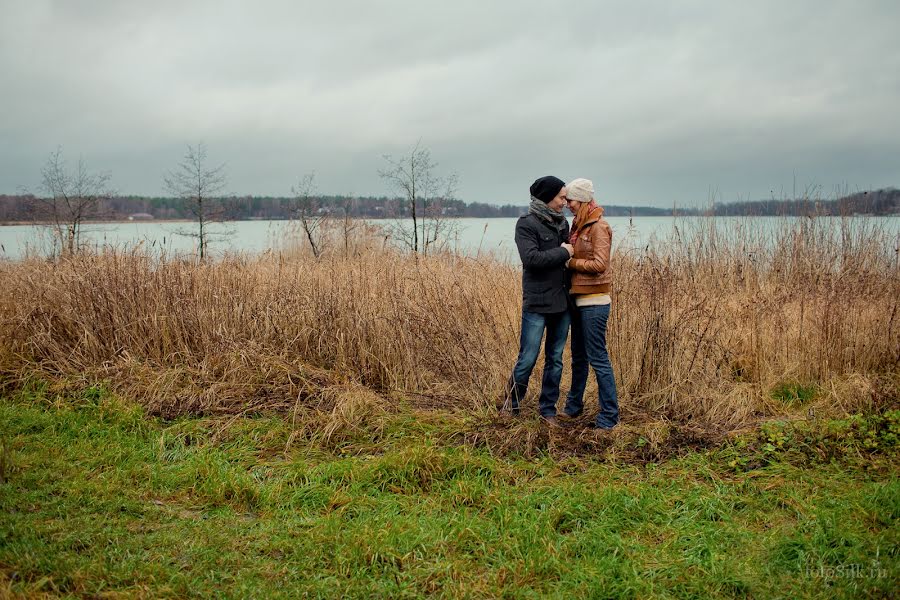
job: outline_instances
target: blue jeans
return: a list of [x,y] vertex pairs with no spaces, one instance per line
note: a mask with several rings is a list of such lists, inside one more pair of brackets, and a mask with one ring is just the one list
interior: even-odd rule
[[615,426],[619,419],[618,401],[614,376],[606,345],[606,336],[607,324],[610,312],[610,305],[572,307],[572,380],[564,411],[570,415],[578,415],[584,410],[583,397],[587,381],[589,364],[594,370],[598,386],[598,402],[600,410],[596,418],[596,427],[607,428]]
[[537,360],[543,335],[546,329],[545,358],[541,391],[539,399],[539,411],[542,416],[556,416],[556,404],[559,397],[563,364],[562,357],[568,333],[571,317],[568,312],[545,314],[523,311],[519,355],[512,373],[508,397],[511,401],[511,408],[516,413],[519,408],[519,402],[525,395],[531,374]]

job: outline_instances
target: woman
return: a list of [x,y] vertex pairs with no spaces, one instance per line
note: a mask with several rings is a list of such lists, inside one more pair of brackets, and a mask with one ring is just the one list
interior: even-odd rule
[[602,218],[603,210],[594,200],[593,184],[590,180],[578,178],[568,184],[566,197],[568,208],[575,216],[568,241],[574,248],[574,254],[567,264],[571,274],[570,292],[574,303],[572,309],[572,381],[562,416],[574,419],[583,412],[583,397],[588,375],[588,365],[592,367],[597,380],[599,396],[598,401],[600,409],[594,424],[595,429],[611,430],[619,421],[617,396],[614,376],[606,345],[606,330],[610,312],[612,275],[610,267],[612,232],[608,223]]

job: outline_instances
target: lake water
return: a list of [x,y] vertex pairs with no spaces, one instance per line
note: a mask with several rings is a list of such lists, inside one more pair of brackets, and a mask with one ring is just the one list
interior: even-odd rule
[[[662,239],[676,231],[685,232],[697,226],[752,229],[756,231],[771,231],[795,219],[774,217],[691,217],[683,218],[661,217],[609,217],[608,221],[614,231],[614,245],[619,249],[641,249],[653,238]],[[83,235],[94,247],[111,246],[128,249],[139,245],[171,253],[193,253],[196,248],[196,240],[178,233],[193,230],[194,224],[150,221],[102,224],[88,224]],[[468,254],[491,252],[502,258],[517,260],[514,241],[515,218],[456,219],[457,230],[450,244],[456,251]],[[212,239],[211,248],[213,253],[230,252],[259,253],[269,249],[283,248],[290,243],[291,223],[284,221],[238,221],[227,224],[230,236]],[[48,245],[42,242],[47,228],[24,225],[0,226],[0,258],[17,259],[29,252],[40,252]],[[874,225],[884,229],[895,239],[900,240],[900,217],[853,217],[848,220],[852,226]],[[840,227],[841,219],[836,217],[820,217],[818,221],[828,227]],[[374,220],[370,224],[383,227],[390,222]]]

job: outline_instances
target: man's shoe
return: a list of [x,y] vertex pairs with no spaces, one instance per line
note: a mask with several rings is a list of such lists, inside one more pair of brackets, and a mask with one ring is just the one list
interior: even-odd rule
[[559,421],[556,416],[541,416],[541,422],[551,428],[562,429],[563,425]]
[[520,409],[517,407],[513,408],[513,407],[506,406],[500,405],[502,406],[498,406],[498,414],[516,417],[520,416]]
[[508,394],[502,394],[495,400],[495,407],[498,413],[504,415],[518,416],[520,412],[519,406],[513,406],[512,399]]
[[581,416],[582,412],[579,412],[575,414],[569,414],[568,412],[562,411],[557,416],[565,421],[569,421],[577,419]]
[[505,389],[498,397],[495,405],[499,413],[515,416],[519,416],[521,406],[527,387],[516,383],[510,378]]

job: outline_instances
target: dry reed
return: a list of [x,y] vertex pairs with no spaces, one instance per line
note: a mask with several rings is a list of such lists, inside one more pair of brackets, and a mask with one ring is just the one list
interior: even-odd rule
[[[258,257],[228,257],[207,264],[112,250],[53,261],[35,259],[0,264],[0,382],[10,388],[35,375],[55,381],[104,382],[159,415],[239,413],[267,408],[321,416],[318,435],[339,436],[366,418],[374,422],[399,403],[488,414],[517,354],[520,301],[520,268],[487,258],[469,258],[450,254],[417,259],[386,249],[372,236],[367,247],[344,247],[317,260],[301,252],[270,252]],[[634,252],[614,255],[615,285],[609,341],[625,422],[659,429],[675,423],[724,432],[737,431],[769,416],[811,411],[838,414],[896,404],[900,385],[900,279],[895,238],[873,224],[793,220],[768,228],[730,225],[710,219]],[[779,384],[815,389],[815,397],[799,407],[782,401],[771,394]],[[596,398],[593,381],[586,393]]]

